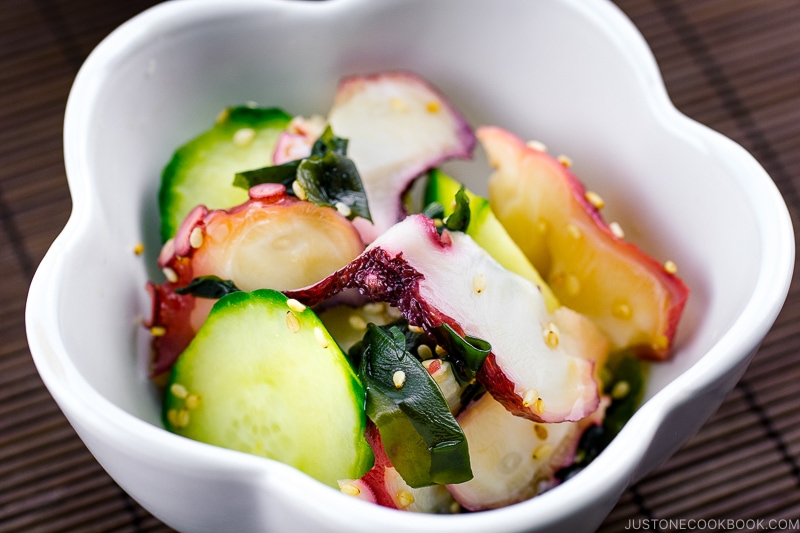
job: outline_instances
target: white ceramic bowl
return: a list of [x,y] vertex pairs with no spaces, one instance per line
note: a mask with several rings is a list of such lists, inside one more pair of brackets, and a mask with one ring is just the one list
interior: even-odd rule
[[[64,135],[66,168],[74,205],[72,217],[40,265],[29,293],[27,323],[30,348],[46,386],[97,460],[124,489],[162,521],[183,531],[509,532],[514,531],[591,531],[601,523],[625,489],[676,451],[716,409],[741,375],[783,305],[792,273],[794,249],[791,223],[784,203],[766,172],[738,145],[683,116],[671,105],[651,53],[635,27],[609,2],[578,0],[334,0],[316,3],[281,0],[177,1],[157,6],[121,26],[98,46],[77,75],[67,106]],[[474,125],[493,124],[547,143],[553,152],[569,154],[579,177],[606,199],[606,216],[621,223],[628,237],[656,257],[675,260],[692,293],[680,327],[675,359],[653,368],[644,404],[603,454],[575,478],[537,498],[500,510],[460,516],[425,516],[388,510],[343,495],[282,464],[180,438],[161,429],[158,396],[146,380],[147,336],[138,323],[149,310],[144,283],[154,272],[158,241],[156,198],[160,171],[176,147],[207,127],[222,107],[252,100],[300,114],[326,113],[338,79],[349,73],[410,68],[437,85]],[[488,169],[480,154],[475,163],[452,167],[478,191],[484,191]],[[131,251],[142,240],[148,252],[141,258]]]

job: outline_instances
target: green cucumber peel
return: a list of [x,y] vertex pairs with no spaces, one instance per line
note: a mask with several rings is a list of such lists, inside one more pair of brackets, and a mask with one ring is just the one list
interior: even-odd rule
[[348,140],[335,136],[329,125],[320,137],[316,140],[308,157],[244,172],[236,173],[233,185],[246,189],[262,183],[279,183],[285,186],[288,194],[297,195],[292,184],[295,180],[304,193],[305,199],[319,206],[339,208],[339,204],[346,206],[347,218],[351,220],[358,216],[371,221],[367,198],[357,169],[353,161],[346,156]]
[[[247,192],[231,185],[230,177],[239,171],[259,165],[268,164],[277,139],[292,119],[284,110],[275,107],[265,108],[253,106],[226,107],[219,115],[212,127],[191,139],[176,150],[162,172],[158,198],[161,240],[165,242],[174,236],[185,216],[195,207],[202,204],[211,209],[226,209],[242,203],[248,199]],[[249,129],[255,134],[252,140],[241,146],[235,142],[236,132]]]
[[441,220],[442,224],[437,226],[440,232],[444,229],[454,231],[467,232],[473,214],[470,208],[470,198],[464,184],[454,194],[454,206],[448,215],[443,205],[437,201],[433,201],[427,204],[422,211],[422,215],[435,220]]
[[406,348],[406,338],[401,329],[395,326],[384,329],[370,323],[365,335],[359,373],[366,390],[366,414],[378,427],[384,448],[391,462],[409,486],[416,488],[437,484],[449,484],[465,482],[473,478],[466,437],[452,414],[437,384],[420,362]]

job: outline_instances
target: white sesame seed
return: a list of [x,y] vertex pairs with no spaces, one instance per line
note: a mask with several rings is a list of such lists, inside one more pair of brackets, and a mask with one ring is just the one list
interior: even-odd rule
[[440,345],[436,345],[435,348],[435,352],[438,358],[444,358],[448,353],[446,349],[442,346]]
[[367,323],[364,318],[357,314],[353,314],[348,317],[348,321],[350,325],[354,330],[359,331],[365,331],[367,328]]
[[417,353],[419,357],[423,360],[430,360],[433,356],[433,352],[429,346],[422,343],[417,349]]
[[577,225],[571,223],[567,225],[567,231],[570,236],[575,239],[580,239],[582,234],[581,230],[580,229]]
[[219,112],[216,118],[216,123],[219,124],[223,123],[223,122],[227,121],[230,115],[230,110],[229,108],[225,108]]
[[323,331],[320,327],[315,327],[314,332],[315,338],[317,342],[322,348],[326,348],[329,346],[329,342],[325,335]]
[[241,128],[235,132],[233,137],[233,141],[236,146],[243,147],[248,145],[255,139],[256,133],[253,128]]
[[393,97],[390,101],[390,105],[393,111],[402,112],[408,111],[409,108],[406,102],[399,98]]
[[579,279],[576,275],[572,274],[568,274],[565,281],[566,289],[567,293],[572,296],[576,296],[580,291],[581,287],[581,283]]
[[145,249],[143,243],[139,242],[134,246],[133,250],[134,254],[138,256],[143,254]]
[[528,407],[534,404],[538,399],[538,392],[533,389],[529,389],[524,392],[522,398],[522,402],[523,406]]
[[664,270],[669,274],[676,274],[678,270],[677,264],[670,260],[669,260],[664,263]]
[[203,230],[199,227],[195,226],[192,230],[190,234],[189,242],[191,247],[195,249],[199,248],[203,245],[204,237]]
[[563,166],[566,168],[572,167],[573,163],[572,159],[567,156],[562,154],[557,157],[558,162]]
[[540,152],[547,152],[548,149],[546,145],[540,141],[536,140],[530,140],[526,142],[526,146],[529,148],[536,150]]
[[156,337],[160,337],[165,335],[166,333],[166,328],[162,326],[154,326],[150,328],[150,332],[151,336]]
[[612,315],[616,318],[625,320],[631,318],[632,314],[632,310],[630,306],[627,302],[621,301],[617,301],[612,306]]
[[626,381],[618,381],[612,389],[611,394],[612,398],[619,400],[625,397],[629,394],[630,390],[630,384]]
[[286,301],[288,308],[295,312],[301,313],[305,311],[307,307],[302,303],[295,299],[290,298]]
[[352,496],[358,496],[361,494],[361,490],[355,483],[351,482],[339,482],[341,492],[347,495]]
[[477,294],[481,294],[486,288],[486,284],[487,284],[485,276],[483,274],[479,274],[474,277],[472,281],[474,290]]
[[199,406],[200,402],[200,396],[196,394],[189,394],[185,400],[185,404],[186,408],[190,410],[195,409]]
[[593,191],[585,191],[585,197],[589,203],[597,209],[602,209],[604,206],[604,201],[601,196]]
[[539,460],[544,459],[550,456],[553,450],[551,445],[544,443],[546,444],[542,444],[535,449],[533,453],[533,460]]
[[386,311],[386,304],[383,302],[371,302],[363,305],[363,310],[368,313],[378,314]]
[[535,403],[534,408],[534,409],[537,413],[541,415],[545,410],[545,406],[544,401],[542,398],[538,398]]
[[402,490],[397,493],[397,498],[399,506],[403,509],[408,507],[414,503],[415,499],[413,495],[408,491]]
[[298,333],[301,327],[299,320],[291,311],[287,311],[286,316],[286,322],[287,328],[293,333]]
[[172,395],[180,399],[185,399],[188,395],[188,391],[185,386],[181,384],[176,382],[171,385],[169,390]]
[[413,333],[422,333],[424,329],[418,326],[409,324],[408,327],[409,331]]
[[402,370],[398,370],[393,374],[392,378],[395,388],[400,389],[404,384],[406,380],[406,374]]
[[350,216],[352,212],[350,207],[345,204],[342,202],[337,202],[334,207],[340,215],[346,218]]
[[437,113],[440,109],[441,107],[439,102],[435,101],[431,101],[426,104],[426,110],[430,113]]
[[178,276],[174,269],[173,269],[169,267],[162,268],[162,272],[166,278],[170,283],[176,283],[178,280]]
[[176,427],[185,427],[189,424],[190,418],[189,412],[187,408],[183,408],[178,410],[176,420]]
[[557,326],[553,322],[549,322],[543,330],[543,335],[546,343],[550,348],[554,349],[558,347],[559,341],[559,332]]
[[609,225],[610,230],[614,236],[620,239],[623,239],[625,235],[624,231],[619,223],[615,222],[611,222]]

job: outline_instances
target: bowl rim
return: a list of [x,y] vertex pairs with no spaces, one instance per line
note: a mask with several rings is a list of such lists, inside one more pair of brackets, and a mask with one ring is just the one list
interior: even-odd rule
[[[95,216],[97,202],[90,183],[86,122],[80,118],[89,111],[105,79],[104,75],[121,52],[128,50],[160,28],[189,25],[192,20],[205,20],[216,15],[273,9],[337,10],[356,9],[369,0],[331,0],[317,4],[279,0],[237,0],[224,4],[210,0],[176,0],[146,10],[110,33],[89,56],[76,77],[67,102],[64,124],[64,156],[73,209],[68,221],[42,260],[30,286],[25,313],[27,335],[32,358],[45,385],[71,422],[114,442],[125,441],[122,435],[159,443],[193,461],[215,461],[234,470],[270,473],[278,469],[282,480],[292,480],[292,487],[307,500],[310,493],[323,504],[318,507],[333,519],[340,519],[351,510],[373,524],[396,526],[396,512],[346,497],[286,465],[181,438],[134,416],[106,399],[86,381],[71,361],[60,332],[58,286],[66,250],[81,240]],[[612,39],[634,69],[642,90],[648,94],[649,111],[705,144],[710,156],[737,161],[742,169],[740,183],[758,216],[761,255],[755,288],[734,322],[705,355],[641,406],[608,448],[586,470],[581,482],[570,485],[570,496],[583,503],[596,499],[610,485],[627,488],[663,420],[687,398],[720,382],[741,360],[745,353],[755,350],[773,324],[787,296],[794,268],[795,245],[791,219],[783,198],[764,168],[740,145],[680,113],[671,103],[655,60],[643,36],[617,6],[608,1],[559,0],[575,10],[602,21],[604,32]],[[558,521],[562,513],[558,487],[526,502],[483,513],[446,517],[408,513],[404,519],[410,529],[434,525],[442,531],[456,531],[497,526],[500,515],[509,524],[529,519],[532,507],[543,523]],[[145,452],[155,461],[164,459],[149,449]],[[605,475],[587,475],[604,470]]]

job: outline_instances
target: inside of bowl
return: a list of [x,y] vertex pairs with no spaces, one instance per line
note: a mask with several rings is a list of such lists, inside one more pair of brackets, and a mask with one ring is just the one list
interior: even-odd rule
[[[628,237],[657,258],[674,260],[692,292],[679,332],[676,358],[653,368],[648,395],[652,395],[700,359],[731,326],[752,293],[760,268],[756,215],[742,187],[741,171],[718,157],[704,131],[678,119],[667,105],[656,71],[640,47],[639,36],[606,4],[567,0],[553,2],[456,0],[387,2],[334,0],[320,3],[271,2],[216,5],[203,2],[160,6],[112,35],[86,64],[83,85],[92,88],[88,111],[81,124],[67,124],[85,164],[89,200],[75,202],[89,211],[89,223],[66,258],[60,300],[61,327],[69,354],[84,377],[111,402],[141,418],[158,423],[159,399],[144,375],[149,342],[140,320],[150,314],[145,280],[161,279],[154,262],[159,249],[157,199],[160,173],[175,148],[210,125],[224,106],[252,101],[305,115],[326,113],[338,80],[344,75],[394,69],[413,70],[429,80],[452,100],[474,126],[494,123],[528,139],[537,139],[574,160],[574,172],[606,200],[605,217],[620,222]],[[451,164],[449,169],[478,192],[485,191],[489,170],[480,150],[474,162]],[[138,257],[132,250],[142,241],[147,253]]]

